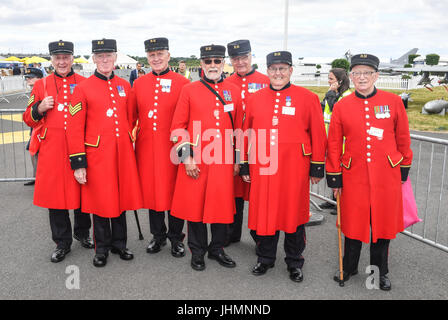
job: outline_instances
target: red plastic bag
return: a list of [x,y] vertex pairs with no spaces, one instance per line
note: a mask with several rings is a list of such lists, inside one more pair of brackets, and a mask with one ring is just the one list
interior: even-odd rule
[[416,202],[413,191],[410,179],[408,178],[406,182],[402,184],[402,189],[403,209],[404,227],[405,229],[414,224],[422,221],[418,216],[418,212]]

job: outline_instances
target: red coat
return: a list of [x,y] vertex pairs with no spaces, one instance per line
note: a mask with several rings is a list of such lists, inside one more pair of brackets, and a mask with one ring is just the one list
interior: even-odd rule
[[[397,233],[403,231],[403,219],[401,187],[402,171],[407,176],[412,159],[412,151],[410,147],[410,136],[406,112],[400,97],[394,94],[377,90],[369,97],[365,98],[354,93],[338,102],[334,107],[329,130],[327,162],[327,179],[330,187],[342,187],[341,206],[341,225],[343,233],[348,237],[368,243],[371,238],[374,243],[379,239],[394,239]],[[344,154],[342,154],[342,143],[344,135],[346,137]]]
[[278,91],[268,88],[262,89],[250,98],[246,106],[246,117],[244,123],[245,134],[249,128],[254,130],[249,137],[249,165],[251,181],[250,201],[248,223],[249,228],[256,231],[258,235],[273,235],[279,230],[289,233],[295,232],[298,226],[304,224],[309,221],[310,176],[323,177],[326,146],[326,136],[321,108],[318,96],[304,88],[290,85],[283,89]]
[[87,183],[81,187],[81,203],[82,211],[108,218],[118,217],[123,211],[142,208],[142,198],[133,145],[132,128],[128,119],[127,101],[131,84],[115,75],[109,80],[97,72],[76,88],[72,98],[69,111],[71,116],[67,130],[67,139],[72,169],[87,167]]
[[[34,192],[34,204],[41,207],[56,209],[76,209],[80,207],[80,188],[71,171],[66,142],[66,132],[69,104],[73,89],[86,79],[72,71],[64,78],[55,73],[43,79],[37,81],[34,86],[29,100],[27,109],[23,115],[23,120],[27,125],[36,129],[36,133],[40,141],[39,152],[39,158],[36,176],[36,182]],[[46,96],[51,96],[55,99],[54,108],[47,111],[43,117],[37,113],[37,107]]]
[[[248,98],[256,92],[261,89],[269,85],[270,82],[269,77],[253,69],[253,70],[246,75],[245,76],[241,76],[235,73],[225,80],[229,81],[241,88],[241,93],[243,104],[243,110],[244,110]],[[247,201],[249,200],[250,184],[243,182],[240,176],[235,176],[235,197],[241,197]]]
[[170,154],[173,144],[170,140],[170,128],[176,104],[183,86],[189,83],[188,79],[174,72],[168,70],[159,75],[151,73],[137,79],[134,83],[128,103],[132,122],[134,126],[138,119],[138,127],[135,148],[137,163],[142,191],[144,208],[160,211],[170,210],[178,166],[170,160]]
[[[183,129],[187,130],[189,137],[185,137],[177,144],[177,151],[185,147],[192,147],[195,160],[201,172],[197,180],[187,176],[184,164],[179,165],[171,212],[172,215],[182,219],[194,222],[213,223],[232,223],[235,210],[234,200],[233,151],[233,137],[232,124],[228,114],[216,96],[205,87],[199,80],[183,87],[175,112],[171,128],[173,136],[182,136]],[[243,114],[241,102],[241,94],[239,88],[228,82],[222,81],[217,84],[209,84],[213,89],[217,90],[226,103],[226,109],[232,114],[235,129],[241,128]],[[207,155],[215,158],[213,162]]]

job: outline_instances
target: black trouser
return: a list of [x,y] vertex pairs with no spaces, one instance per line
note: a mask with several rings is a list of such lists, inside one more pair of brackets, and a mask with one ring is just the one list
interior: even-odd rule
[[228,225],[216,223],[217,224],[210,224],[211,232],[211,241],[208,245],[207,224],[200,222],[192,222],[188,221],[188,245],[193,255],[204,256],[207,251],[212,254],[217,255],[224,252],[223,248],[225,244],[226,236]]
[[[370,243],[370,264],[378,267],[381,275],[386,275],[388,272],[388,255],[390,240],[386,239],[378,239],[376,243]],[[343,268],[346,272],[352,273],[358,270],[358,266],[362,245],[361,241],[352,239],[345,237],[344,247]]]
[[119,217],[115,218],[104,218],[93,214],[94,235],[95,247],[95,252],[98,254],[107,254],[111,248],[124,249],[126,248],[127,238],[127,231],[126,214],[125,210]]
[[[50,224],[52,235],[52,240],[57,244],[57,248],[64,249],[70,249],[72,242],[72,228],[70,219],[69,214],[69,210],[61,209],[49,209],[49,216]],[[81,212],[81,209],[75,209],[74,212],[74,227],[73,234],[80,238],[85,238],[89,236],[89,231],[91,227],[91,221],[90,214],[85,213]]]
[[[290,268],[302,268],[304,263],[304,258],[302,255],[306,245],[306,234],[304,225],[299,225],[294,233],[285,233],[284,244],[284,249],[286,254],[285,261],[289,269]],[[271,265],[275,263],[277,250],[277,246],[279,239],[280,232],[278,231],[272,236],[264,236],[258,235],[256,236],[257,242],[256,253],[258,257],[258,262],[265,264]]]
[[243,216],[244,206],[244,199],[242,198],[235,198],[236,214],[235,212],[234,218],[234,222],[228,225],[227,238],[227,242],[235,242],[240,241],[242,233]]
[[165,222],[165,212],[159,212],[149,209],[149,217],[150,231],[156,241],[161,242],[165,241],[167,237],[172,243],[180,241],[181,243],[186,235],[182,232],[184,225],[184,220],[178,218],[171,215],[169,210],[168,213],[168,234],[167,229]]

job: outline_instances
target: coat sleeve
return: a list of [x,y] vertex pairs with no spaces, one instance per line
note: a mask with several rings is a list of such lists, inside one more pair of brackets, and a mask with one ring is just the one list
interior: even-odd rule
[[31,93],[30,97],[28,101],[26,110],[23,114],[23,121],[30,127],[34,128],[40,125],[45,115],[38,114],[38,107],[43,99],[43,80],[38,80],[35,84]]
[[193,146],[196,144],[191,139],[187,130],[190,119],[190,93],[188,89],[184,86],[181,91],[180,96],[176,105],[175,111],[173,117],[171,127],[171,134],[170,139],[175,145],[178,156],[180,161],[183,162],[184,159],[190,156],[193,157]]
[[398,98],[396,103],[397,107],[397,116],[395,128],[395,135],[396,143],[398,151],[402,154],[403,158],[402,162],[400,163],[401,175],[401,180],[406,182],[409,172],[412,163],[413,153],[410,147],[411,143],[409,128],[409,124],[407,114],[401,98],[397,97]]
[[329,128],[328,141],[327,156],[326,161],[326,171],[327,185],[331,188],[342,188],[342,169],[340,164],[340,160],[342,155],[343,145],[343,128],[341,122],[340,115],[341,103],[336,103],[333,111],[331,119]]
[[323,178],[324,176],[325,168],[325,157],[327,142],[325,127],[323,119],[323,115],[318,97],[318,96],[313,94],[312,98],[310,100],[310,104],[308,108],[310,111],[309,115],[310,121],[309,131],[311,143],[311,147],[312,153],[311,158],[310,177]]
[[85,149],[85,129],[87,109],[87,100],[82,89],[77,86],[74,91],[69,107],[69,115],[67,126],[67,141],[69,156],[71,167],[74,170],[81,168],[87,168],[87,159]]

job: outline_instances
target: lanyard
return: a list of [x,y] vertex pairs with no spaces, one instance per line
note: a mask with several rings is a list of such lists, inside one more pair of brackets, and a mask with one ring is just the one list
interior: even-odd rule
[[[202,79],[200,79],[201,83],[205,85],[219,100],[223,105],[224,107],[226,104],[223,98],[208,84]],[[232,129],[235,130],[234,127],[234,123],[232,115],[230,111],[228,112],[227,112],[230,118],[232,126]]]

